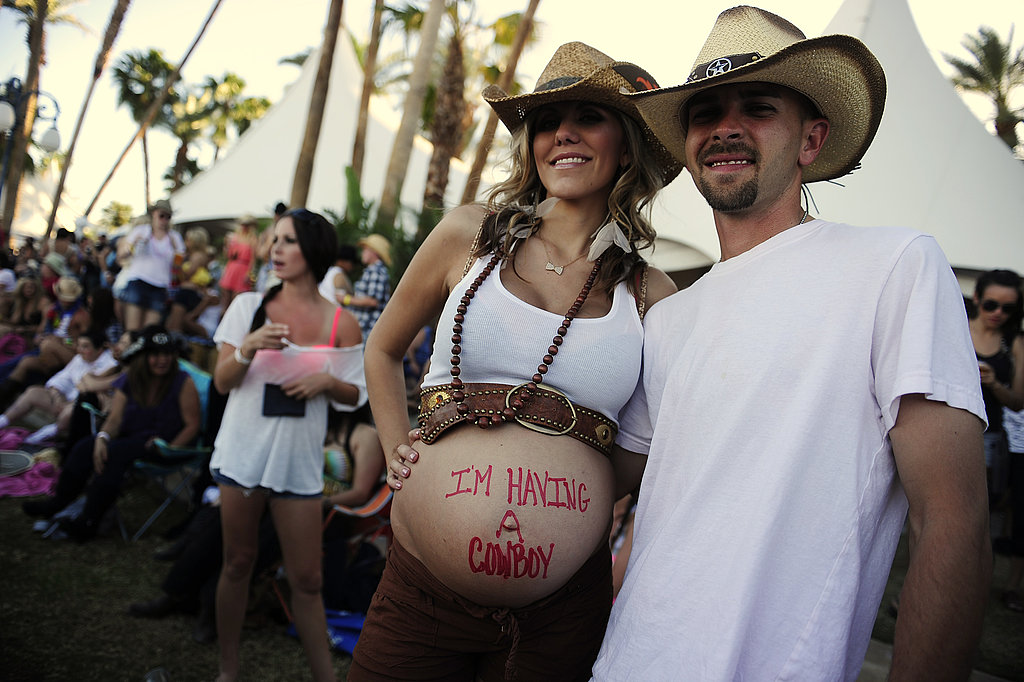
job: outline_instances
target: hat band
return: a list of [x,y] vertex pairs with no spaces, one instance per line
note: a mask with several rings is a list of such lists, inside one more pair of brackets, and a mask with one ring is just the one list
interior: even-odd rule
[[763,55],[757,52],[737,54],[717,58],[711,61],[695,66],[685,82],[689,83],[723,75],[732,70],[763,59]]

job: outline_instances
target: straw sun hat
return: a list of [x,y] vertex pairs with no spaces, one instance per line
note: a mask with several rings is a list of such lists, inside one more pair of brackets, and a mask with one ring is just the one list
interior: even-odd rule
[[83,293],[83,288],[75,277],[61,276],[54,286],[54,294],[61,302],[70,304],[76,301]]
[[836,178],[855,170],[877,131],[882,115],[886,91],[885,77],[881,65],[862,42],[852,36],[830,35],[809,39],[795,26],[783,18],[755,7],[739,6],[721,13],[698,56],[687,80],[683,85],[631,96],[647,123],[678,159],[685,159],[685,108],[690,99],[702,91],[724,84],[748,82],[764,82],[785,86],[808,97],[830,123],[830,131],[826,143],[814,162],[803,169],[803,182],[812,182]]
[[361,239],[357,242],[357,246],[368,248],[377,254],[386,266],[390,267],[392,262],[390,242],[382,235],[374,233],[367,236]]
[[576,100],[590,102],[618,110],[637,122],[653,153],[666,185],[679,174],[683,167],[646,125],[634,102],[626,94],[658,88],[658,84],[648,72],[633,63],[616,61],[599,51],[581,42],[570,42],[559,47],[539,77],[534,92],[512,96],[496,85],[488,86],[481,95],[511,132],[521,126],[531,111],[548,103]]

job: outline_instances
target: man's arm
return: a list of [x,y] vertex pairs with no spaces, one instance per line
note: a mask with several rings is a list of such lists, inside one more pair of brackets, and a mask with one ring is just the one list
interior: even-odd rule
[[898,472],[909,502],[910,562],[900,599],[890,680],[967,680],[980,635],[991,575],[992,556],[989,536],[987,495],[982,441],[983,423],[974,414],[916,395],[904,395],[901,400],[897,421],[890,433]]

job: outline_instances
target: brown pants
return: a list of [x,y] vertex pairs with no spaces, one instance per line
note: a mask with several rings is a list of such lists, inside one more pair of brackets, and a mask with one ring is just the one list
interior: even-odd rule
[[612,597],[610,552],[606,546],[592,556],[561,589],[523,608],[509,609],[481,606],[459,596],[436,579],[425,566],[395,541],[388,553],[385,569],[358,641],[348,678],[350,682],[385,680],[515,680],[590,680],[592,664],[599,650],[611,608]]

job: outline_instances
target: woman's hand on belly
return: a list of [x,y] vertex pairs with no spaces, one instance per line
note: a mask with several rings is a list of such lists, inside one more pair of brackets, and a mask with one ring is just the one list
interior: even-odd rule
[[[451,589],[480,604],[522,607],[562,587],[605,540],[613,504],[614,484],[610,462],[595,450],[568,437],[551,437],[510,425],[483,431],[467,426],[452,431],[436,444],[416,443],[420,455],[415,474],[406,481],[392,508],[392,521],[397,539]],[[409,468],[393,458],[390,482],[397,469]]]

